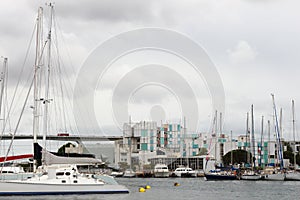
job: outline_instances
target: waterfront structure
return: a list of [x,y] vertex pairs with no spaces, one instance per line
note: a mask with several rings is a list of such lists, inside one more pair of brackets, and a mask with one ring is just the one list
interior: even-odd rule
[[[167,164],[170,170],[174,170],[179,165],[185,165],[193,168],[194,169],[204,169],[203,164],[206,162],[200,161],[201,165],[198,161],[194,162],[192,160],[200,155],[206,156],[209,155],[209,158],[214,160],[218,163],[222,162],[222,157],[230,151],[238,149],[245,150],[251,152],[250,146],[251,138],[245,135],[240,135],[235,139],[223,133],[217,134],[197,133],[187,133],[186,129],[180,124],[163,124],[158,127],[156,122],[148,121],[142,121],[135,123],[125,123],[123,127],[123,139],[121,140],[115,141],[115,150],[114,155],[115,164],[121,163],[133,166],[136,169],[143,170],[143,166],[154,167],[155,164],[159,163],[159,160],[163,159],[165,164]],[[276,161],[276,150],[277,152],[275,141],[263,141],[262,146],[260,141],[254,141],[255,157],[255,166],[265,166],[268,164],[275,165]],[[288,166],[289,162],[285,160],[283,165]],[[172,167],[170,162],[175,163]],[[250,157],[247,163],[250,163]]]
[[179,157],[196,156],[199,152],[199,135],[195,134],[186,134],[186,130],[179,124],[164,124],[160,127],[158,127],[156,122],[148,121],[143,121],[136,123],[124,123],[123,128],[123,139],[115,142],[115,163],[127,163],[127,165],[137,166],[140,168],[142,166],[151,164],[150,159],[162,155],[162,156]]

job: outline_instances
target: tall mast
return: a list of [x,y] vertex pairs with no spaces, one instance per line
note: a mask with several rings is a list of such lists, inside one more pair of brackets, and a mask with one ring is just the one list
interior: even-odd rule
[[1,81],[1,85],[0,102],[0,117],[3,123],[2,124],[1,134],[3,134],[5,130],[5,104],[3,98],[5,98],[4,92],[5,94],[5,89],[7,81],[7,65],[8,59],[6,58],[4,58],[3,67],[1,74],[0,81]]
[[233,165],[233,155],[232,142],[233,138],[232,140],[232,129],[231,132],[231,144],[230,142],[231,148],[231,165]]
[[271,132],[270,125],[270,120],[268,120],[268,165],[270,162],[270,130]]
[[271,94],[273,102],[273,107],[275,118],[275,129],[276,133],[277,143],[279,147],[278,153],[280,164],[280,168],[282,171],[283,167],[283,160],[282,149],[280,130],[278,124],[277,112],[275,102],[274,94]]
[[215,159],[217,162],[217,148],[218,138],[217,131],[218,127],[217,122],[217,113],[218,113],[216,109],[215,114]]
[[295,113],[294,100],[292,100],[292,116],[293,132],[294,148],[294,171],[296,168],[296,146],[295,131]]
[[[221,141],[219,145],[220,149],[220,159],[223,164],[223,158],[224,146],[222,142]],[[220,137],[222,134],[222,112],[220,112]]]
[[246,127],[246,142],[245,149],[247,153],[247,163],[250,163],[250,158],[249,154],[248,141],[249,139],[249,145],[250,143],[250,137],[248,137],[249,133],[250,133],[249,130],[249,113],[247,112]]
[[[252,155],[254,159],[255,157],[255,143],[254,128],[254,118],[253,103],[251,106],[251,116],[252,124],[251,122],[252,132]],[[256,167],[255,160],[254,163],[252,157],[251,159],[254,164],[254,167]]]
[[262,160],[263,153],[262,155],[262,153],[264,144],[263,146],[263,136],[264,128],[263,130],[264,122],[264,116],[262,116],[261,125],[261,134],[260,149],[260,166],[261,168],[263,164],[262,163],[263,158]]
[[49,96],[50,77],[51,59],[51,34],[52,28],[53,10],[53,4],[51,3],[49,4],[50,10],[49,29],[47,38],[48,48],[48,53],[47,57],[48,64],[47,62],[46,78],[46,79],[45,98],[43,104],[44,102],[45,107],[43,108],[45,109],[44,112],[43,134],[43,138],[44,148],[46,147],[46,139],[48,128],[48,103],[50,103]]
[[[38,107],[38,103],[39,99],[38,94],[39,93],[38,86],[39,73],[41,56],[40,57],[41,51],[40,53],[41,47],[41,43],[42,35],[41,37],[42,28],[42,24],[43,8],[41,7],[40,6],[38,10],[37,25],[36,42],[36,46],[34,70],[34,97],[33,116],[33,143],[36,144],[37,144],[37,136],[39,132],[39,124]],[[37,159],[35,155],[34,157],[33,165],[34,169],[32,170],[36,171],[37,165]],[[34,150],[36,154],[36,148],[34,144]]]

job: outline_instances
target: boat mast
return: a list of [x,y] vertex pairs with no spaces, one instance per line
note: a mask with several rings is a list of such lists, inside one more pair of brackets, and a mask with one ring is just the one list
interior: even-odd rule
[[[42,24],[43,8],[39,7],[38,11],[37,24],[36,42],[36,46],[34,70],[34,97],[33,116],[33,137],[34,149],[34,153],[36,153],[37,136],[39,132],[39,124],[38,105],[38,100],[39,102],[38,93],[39,93],[38,86],[38,81],[40,65],[41,55],[40,57],[41,51],[40,53],[41,47],[41,41],[42,35],[41,37],[42,28]],[[33,166],[33,170],[35,173],[38,164],[37,162],[37,158],[38,157],[34,156]]]
[[248,165],[250,162],[250,158],[248,144],[248,140],[249,138],[249,145],[250,143],[250,137],[248,138],[249,132],[250,134],[249,129],[249,113],[247,112],[246,127],[246,142],[245,149],[247,153],[247,161]]
[[[224,150],[224,146],[222,142],[222,140],[219,145],[220,151],[220,160],[222,164],[223,162],[223,156]],[[220,112],[220,137],[222,137],[222,112]]]
[[255,159],[253,163],[253,158],[255,158],[255,143],[254,128],[254,118],[253,107],[253,103],[251,106],[251,117],[252,123],[251,121],[252,133],[252,155],[253,153],[251,160],[254,165],[253,164],[254,169],[256,166],[255,161]]
[[46,148],[46,139],[48,128],[48,105],[50,102],[49,95],[50,77],[51,59],[51,34],[52,28],[53,10],[53,4],[51,3],[49,4],[50,10],[49,29],[47,38],[48,48],[48,53],[47,57],[48,64],[47,62],[46,78],[46,79],[45,98],[43,102],[45,107],[44,108],[44,115],[43,132],[43,138],[44,148]]
[[295,131],[295,111],[294,113],[295,109],[294,104],[294,100],[292,100],[292,116],[293,132],[294,148],[294,170],[296,170],[296,146]]
[[268,120],[268,164],[270,164],[270,130],[271,132],[270,125],[270,120]]
[[218,113],[216,109],[215,114],[215,163],[217,160],[217,146],[218,140],[217,131],[218,127],[217,122],[217,113]]
[[231,164],[233,167],[233,155],[232,142],[233,138],[232,140],[232,129],[231,132],[231,144],[230,142],[231,148]]
[[4,58],[3,64],[3,68],[2,70],[0,79],[1,83],[1,87],[0,100],[0,116],[3,123],[2,122],[1,136],[4,133],[5,129],[5,104],[3,99],[4,99],[6,87],[7,80],[7,68],[8,58]]
[[278,153],[280,164],[280,168],[282,171],[283,167],[283,160],[282,149],[280,130],[278,126],[278,121],[276,108],[274,94],[271,94],[273,102],[273,107],[275,118],[275,129],[276,133],[277,143],[279,147]]
[[262,160],[263,153],[262,155],[263,149],[263,136],[264,128],[263,130],[264,122],[264,116],[262,116],[261,125],[261,134],[260,149],[260,167],[264,166],[263,165],[262,162],[263,158]]

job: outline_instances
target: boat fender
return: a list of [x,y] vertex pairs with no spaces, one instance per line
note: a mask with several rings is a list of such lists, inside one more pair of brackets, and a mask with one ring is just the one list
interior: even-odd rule
[[141,187],[139,188],[139,192],[145,192],[146,191],[145,188]]
[[174,186],[180,186],[180,184],[176,182],[175,181]]

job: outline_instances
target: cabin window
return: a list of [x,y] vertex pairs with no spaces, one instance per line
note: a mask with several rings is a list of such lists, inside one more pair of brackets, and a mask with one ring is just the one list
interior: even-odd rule
[[57,171],[56,176],[63,176],[64,174],[64,172],[58,172]]
[[72,181],[75,183],[78,183],[78,181],[76,180]]
[[70,176],[71,173],[69,172],[65,172],[65,173],[66,176]]
[[66,183],[66,180],[62,180],[62,183]]

